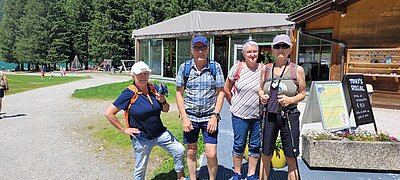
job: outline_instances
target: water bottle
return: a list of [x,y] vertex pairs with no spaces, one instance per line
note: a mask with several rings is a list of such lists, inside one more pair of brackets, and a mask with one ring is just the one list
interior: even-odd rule
[[154,86],[158,93],[166,96],[167,98],[168,96],[168,87],[163,83],[159,84],[161,85],[154,84]]
[[391,56],[386,56],[386,64],[390,64],[391,62]]

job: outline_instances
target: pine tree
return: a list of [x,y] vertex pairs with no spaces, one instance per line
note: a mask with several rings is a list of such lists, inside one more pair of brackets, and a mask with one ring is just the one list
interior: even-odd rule
[[50,62],[54,64],[54,65],[59,62],[68,62],[71,50],[70,47],[70,39],[71,33],[69,30],[70,26],[69,22],[70,22],[65,10],[64,3],[65,5],[66,0],[51,0],[49,6],[47,20],[50,24],[48,31],[49,31],[49,37],[48,41],[49,43],[47,51],[47,55],[46,59]]
[[15,55],[18,60],[23,60],[30,63],[44,64],[49,62],[46,58],[47,54],[48,38],[48,23],[46,17],[46,13],[45,4],[39,0],[28,0],[24,8],[25,14],[21,17],[19,25],[19,29],[16,40],[15,49]]
[[67,3],[65,7],[67,13],[70,20],[69,26],[70,38],[70,49],[69,60],[71,63],[76,54],[81,62],[86,63],[86,68],[89,60],[89,39],[90,23],[92,19],[91,13],[93,12],[92,0],[67,0]]
[[15,47],[16,39],[18,32],[18,23],[19,19],[23,16],[24,12],[23,11],[25,0],[4,0],[3,3],[3,18],[1,22],[0,23],[0,55],[8,62],[17,62],[17,58],[15,56]]

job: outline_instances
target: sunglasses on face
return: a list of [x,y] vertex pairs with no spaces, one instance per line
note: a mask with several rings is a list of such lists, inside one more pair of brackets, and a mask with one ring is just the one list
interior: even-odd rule
[[275,44],[274,46],[273,44],[273,49],[282,49],[280,48],[285,49],[291,48],[290,47],[290,45],[286,44]]
[[207,46],[194,46],[192,47],[194,51],[201,51],[199,50],[204,51],[207,49]]

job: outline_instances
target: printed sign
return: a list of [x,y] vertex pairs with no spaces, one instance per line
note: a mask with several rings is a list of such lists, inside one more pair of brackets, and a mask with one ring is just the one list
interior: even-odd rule
[[305,113],[303,117],[302,124],[306,123],[321,122],[324,129],[329,130],[337,130],[350,128],[350,120],[348,114],[348,110],[346,104],[342,83],[339,81],[313,81],[310,91],[305,110]]
[[357,126],[370,123],[374,123],[375,122],[374,117],[369,98],[365,82],[364,76],[360,74],[361,75],[346,75],[344,80],[345,80],[344,84],[345,88],[343,88],[347,91],[346,98],[348,102],[351,102],[351,107],[353,110],[354,116],[356,123]]

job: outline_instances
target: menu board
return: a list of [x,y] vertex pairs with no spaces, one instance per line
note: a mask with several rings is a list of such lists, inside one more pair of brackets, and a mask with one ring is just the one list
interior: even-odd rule
[[336,130],[346,129],[350,128],[350,119],[348,115],[348,111],[341,81],[313,81],[311,87],[309,96],[307,102],[304,115],[302,120],[301,125],[308,123],[322,122],[323,129],[335,131]]
[[327,129],[345,128],[349,127],[349,118],[347,114],[347,109],[342,89],[342,86],[340,82],[335,83],[316,83],[320,104],[322,110],[322,114],[324,125]]
[[351,107],[353,110],[354,116],[356,123],[357,126],[370,123],[375,123],[374,117],[369,98],[365,82],[364,75],[360,74],[356,74],[358,75],[346,75],[344,79],[346,81],[342,84],[344,84],[344,88],[347,92],[346,99],[347,97],[347,101],[351,102]]

